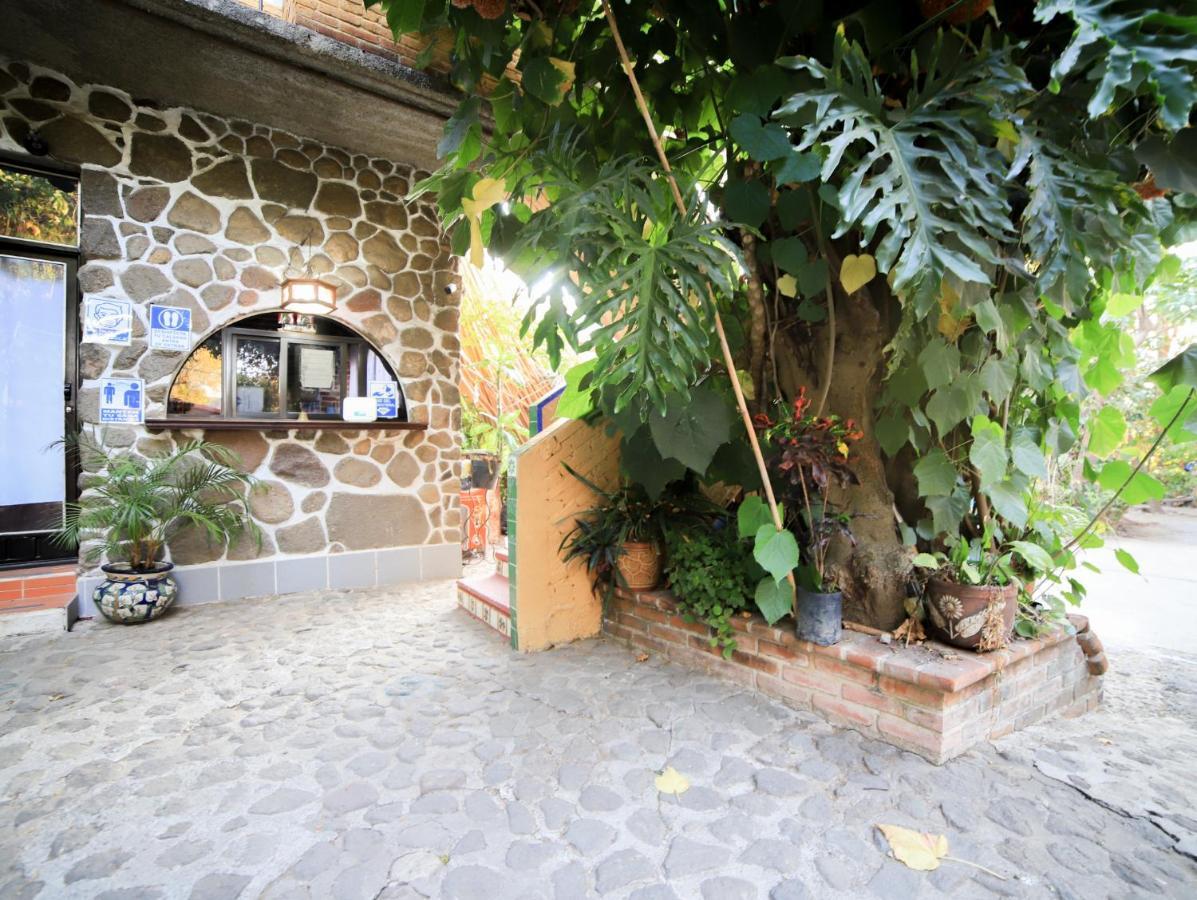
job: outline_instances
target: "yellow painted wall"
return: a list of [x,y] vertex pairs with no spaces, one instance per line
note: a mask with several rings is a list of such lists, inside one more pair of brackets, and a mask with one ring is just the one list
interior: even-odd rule
[[515,468],[515,523],[512,559],[514,647],[523,651],[542,650],[561,643],[597,635],[601,628],[601,600],[593,595],[585,568],[578,560],[566,566],[557,549],[578,512],[595,505],[597,495],[564,469],[563,462],[605,489],[618,483],[619,438],[606,436],[604,425],[592,427],[579,420],[559,420],[519,449],[510,462]]

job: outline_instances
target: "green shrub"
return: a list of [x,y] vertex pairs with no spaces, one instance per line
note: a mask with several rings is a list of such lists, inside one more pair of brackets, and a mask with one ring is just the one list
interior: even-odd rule
[[697,527],[667,532],[666,538],[666,571],[669,582],[687,621],[700,621],[712,628],[711,647],[719,646],[725,658],[730,657],[736,646],[730,619],[736,612],[751,607],[754,587],[761,574],[751,557],[751,546],[738,540],[734,527],[716,525],[708,527]]

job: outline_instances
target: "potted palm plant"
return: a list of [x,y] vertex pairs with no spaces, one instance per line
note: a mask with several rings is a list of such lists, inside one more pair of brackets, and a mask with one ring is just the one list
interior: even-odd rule
[[178,445],[175,450],[148,457],[110,450],[85,433],[68,442],[68,449],[77,454],[90,482],[79,501],[67,504],[63,526],[56,536],[62,546],[86,548],[80,558],[88,564],[109,560],[101,567],[107,578],[93,591],[93,600],[104,616],[115,623],[132,624],[157,618],[174,602],[178,586],[170,574],[174,564],[161,559],[172,536],[186,524],[201,529],[212,540],[222,543],[248,530],[260,542],[260,532],[249,516],[244,501],[245,490],[253,488],[255,480],[240,470],[237,454],[221,445],[195,439]]

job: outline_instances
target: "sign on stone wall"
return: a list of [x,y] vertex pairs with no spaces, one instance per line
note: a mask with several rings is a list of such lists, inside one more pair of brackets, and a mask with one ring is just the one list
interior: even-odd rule
[[191,309],[170,306],[150,305],[150,348],[156,350],[185,351],[191,348]]
[[107,298],[87,298],[84,302],[83,331],[82,341],[86,343],[130,345],[132,336],[132,322],[133,310],[131,301]]
[[100,383],[99,418],[100,424],[141,424],[144,420],[144,385],[141,379],[133,379],[104,378]]
[[398,387],[395,381],[370,381],[369,386],[369,395],[375,399],[377,417],[381,419],[398,418]]

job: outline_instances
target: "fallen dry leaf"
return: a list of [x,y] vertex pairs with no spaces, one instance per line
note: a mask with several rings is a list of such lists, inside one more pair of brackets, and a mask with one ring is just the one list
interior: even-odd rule
[[875,826],[883,833],[890,845],[893,857],[912,869],[920,871],[932,871],[939,867],[941,859],[948,854],[948,841],[946,836],[920,832],[894,825],[879,824]]
[[649,659],[649,655],[646,653],[641,653],[636,656],[635,659],[636,662],[641,663],[645,662]]
[[671,767],[667,767],[655,780],[655,785],[660,793],[679,795],[685,792],[690,786],[686,778]]
[[60,701],[65,698],[64,694],[55,693],[49,697],[50,702]]

